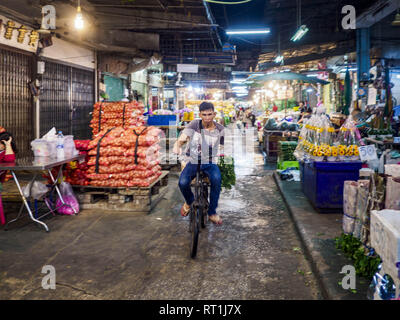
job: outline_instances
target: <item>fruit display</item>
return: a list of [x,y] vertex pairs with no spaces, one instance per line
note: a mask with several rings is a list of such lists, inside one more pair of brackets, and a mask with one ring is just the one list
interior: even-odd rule
[[72,185],[79,185],[84,186],[89,185],[89,179],[87,176],[89,167],[88,164],[89,157],[88,154],[90,140],[74,140],[75,146],[81,155],[85,155],[85,160],[82,162],[75,161],[71,162],[66,165],[64,173],[65,181],[70,183]]
[[74,140],[75,146],[78,151],[83,153],[88,151],[89,149],[89,145],[91,140]]
[[[230,113],[235,112],[235,108],[232,102],[230,101],[217,101],[211,100],[205,102],[211,102],[214,106],[217,113],[216,120],[222,119],[222,115],[223,113],[224,117],[229,117]],[[185,100],[185,105],[193,110],[198,110],[198,106],[203,102],[205,101],[201,100]]]
[[89,167],[86,161],[82,162],[84,163],[79,163],[78,161],[74,161],[67,164],[65,169],[64,172],[65,181],[73,185],[85,186],[89,185],[89,180],[87,171]]
[[90,180],[90,185],[101,187],[147,187],[152,183],[157,180],[161,173],[161,168],[159,158],[159,152],[160,148],[159,144],[162,131],[155,127],[141,127],[130,127],[125,129],[121,127],[110,129],[104,129],[97,134],[89,144],[89,155],[87,175]]
[[[89,185],[89,178],[87,177],[89,168],[88,163],[89,158],[88,153],[88,146],[91,140],[74,140],[75,146],[81,155],[85,155],[85,159],[82,161],[72,161],[66,164],[63,170],[64,181],[69,183],[72,185],[86,186]],[[58,173],[59,167],[57,167],[52,169],[52,174],[55,179]],[[46,174],[42,176],[47,179],[47,184],[52,184],[50,176]]]
[[92,119],[90,123],[90,128],[91,126],[94,135],[105,129],[109,129],[115,127],[121,127],[125,128],[133,126],[141,126],[145,123],[143,115],[144,111],[144,106],[142,103],[135,101],[131,102],[101,102],[95,104],[92,114]]

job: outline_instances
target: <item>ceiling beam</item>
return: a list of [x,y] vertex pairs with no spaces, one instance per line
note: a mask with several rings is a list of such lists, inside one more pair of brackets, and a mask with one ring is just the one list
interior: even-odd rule
[[164,21],[181,23],[194,24],[200,23],[205,24],[209,24],[208,18],[204,15],[190,15],[180,13],[172,12],[166,12],[143,10],[134,10],[132,11],[121,8],[108,8],[105,10],[97,9],[95,14],[107,17],[113,17],[114,20],[117,20],[114,18],[139,19],[144,19],[144,20],[157,22],[158,21]]
[[356,24],[357,28],[366,28],[370,27],[376,23],[380,21],[393,12],[399,8],[400,8],[400,0],[380,0],[375,4],[368,8],[368,9],[356,18]]
[[[355,41],[352,41],[352,44],[347,47],[340,47],[333,50],[329,50],[323,53],[314,53],[309,55],[298,57],[290,58],[285,60],[284,62],[284,66],[288,66],[296,64],[315,60],[319,60],[325,58],[340,55],[344,55],[344,54],[353,52],[356,50],[356,46]],[[268,62],[270,63],[265,63],[259,64],[259,69],[262,70],[266,70],[270,68],[277,67],[277,64],[273,62]]]
[[167,11],[168,9],[168,5],[169,5],[167,0],[157,0],[159,4],[164,11]]

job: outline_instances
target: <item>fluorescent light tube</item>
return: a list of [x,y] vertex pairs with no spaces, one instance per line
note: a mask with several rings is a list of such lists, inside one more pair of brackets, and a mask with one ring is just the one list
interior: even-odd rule
[[296,41],[301,39],[309,30],[306,26],[307,25],[302,25],[296,32],[294,36],[291,39],[291,41]]
[[237,35],[254,34],[266,34],[270,33],[270,29],[268,28],[269,29],[259,30],[235,30],[227,31],[226,34],[231,35]]
[[282,55],[280,55],[276,57],[274,61],[278,64],[282,62],[284,58]]

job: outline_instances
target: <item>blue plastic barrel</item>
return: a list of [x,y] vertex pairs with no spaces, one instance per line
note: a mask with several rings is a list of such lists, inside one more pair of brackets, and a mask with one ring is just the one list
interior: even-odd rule
[[150,127],[152,125],[156,126],[158,125],[162,126],[166,126],[170,125],[170,122],[174,124],[172,125],[177,125],[177,116],[175,115],[152,115],[148,117],[147,123]]
[[359,178],[359,171],[362,167],[362,161],[346,162],[312,162],[304,162],[304,168],[302,186],[304,193],[317,211],[322,212],[334,211],[339,212],[343,210],[343,197],[344,181],[349,180],[357,181]]

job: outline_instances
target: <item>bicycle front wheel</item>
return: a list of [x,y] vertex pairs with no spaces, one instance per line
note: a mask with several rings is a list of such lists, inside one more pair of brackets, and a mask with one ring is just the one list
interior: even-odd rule
[[202,228],[206,228],[207,221],[208,215],[208,209],[209,205],[208,200],[208,188],[205,188],[203,194],[203,201],[201,219],[201,226]]
[[197,253],[198,242],[199,234],[199,218],[201,213],[199,208],[193,208],[191,211],[191,220],[190,218],[191,226],[191,239],[190,254],[191,258],[195,258]]

